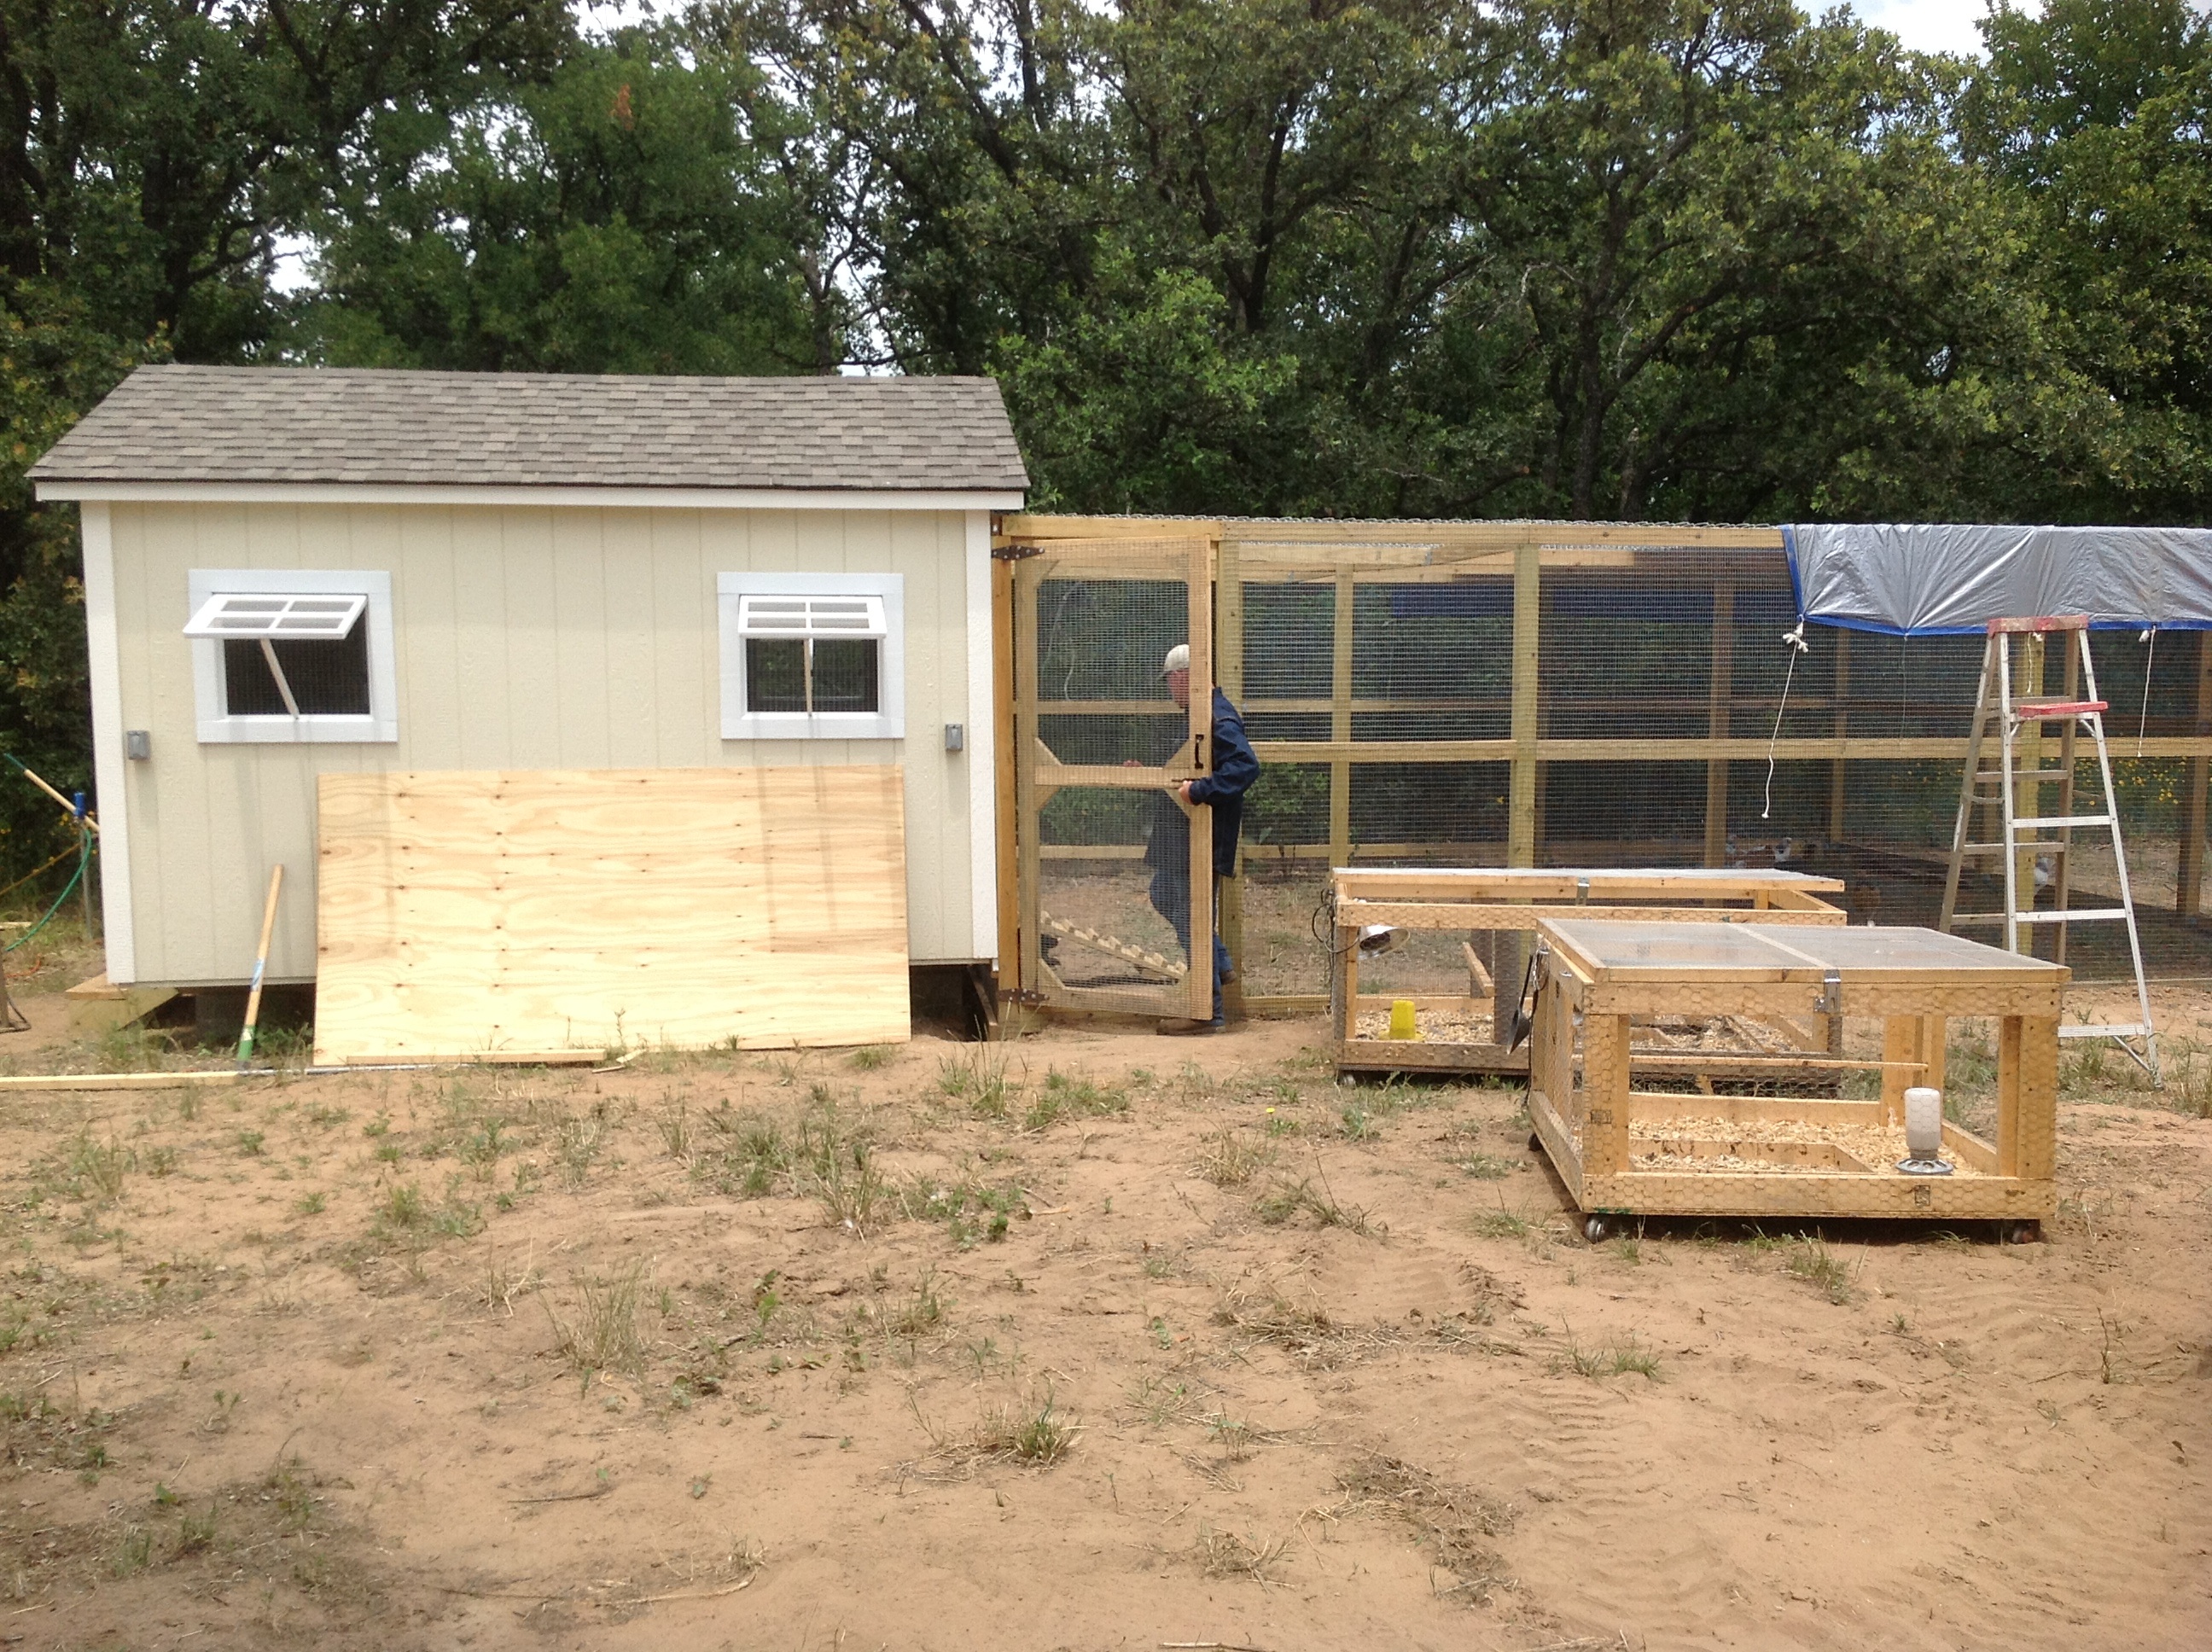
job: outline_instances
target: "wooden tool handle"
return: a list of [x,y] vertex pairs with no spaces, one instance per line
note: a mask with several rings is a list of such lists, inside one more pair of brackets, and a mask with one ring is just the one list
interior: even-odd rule
[[252,1055],[265,970],[283,875],[283,867],[281,862],[272,868],[240,1046],[238,1059],[243,1065]]

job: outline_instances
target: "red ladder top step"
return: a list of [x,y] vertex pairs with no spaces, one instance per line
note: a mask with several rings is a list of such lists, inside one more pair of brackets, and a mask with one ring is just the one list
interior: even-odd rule
[[2092,713],[2101,713],[2109,708],[2106,701],[2030,701],[2020,702],[2015,709],[2015,715],[2021,720],[2069,717]]
[[2086,615],[2071,615],[1990,619],[1986,625],[1986,632],[1990,635],[2086,631],[2088,623]]

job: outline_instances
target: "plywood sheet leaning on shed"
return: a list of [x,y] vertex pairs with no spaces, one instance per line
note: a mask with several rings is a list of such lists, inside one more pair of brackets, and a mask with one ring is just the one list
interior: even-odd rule
[[909,1031],[902,777],[896,766],[734,769],[327,774],[319,777],[317,1060],[325,1062],[416,1060],[635,1045],[784,1047],[902,1042]]

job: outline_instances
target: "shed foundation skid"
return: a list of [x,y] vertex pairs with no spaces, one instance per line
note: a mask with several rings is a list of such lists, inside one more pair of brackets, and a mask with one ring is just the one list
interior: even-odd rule
[[[1431,1039],[1408,1041],[1358,1036],[1361,1014],[1387,1009],[1402,993],[1361,997],[1359,936],[1376,928],[1494,935],[1487,1004],[1475,995],[1485,971],[1480,955],[1469,945],[1470,992],[1464,999],[1413,995],[1417,1011],[1455,1011],[1503,1027],[1522,1002],[1527,952],[1524,937],[1547,918],[1571,913],[1594,920],[1840,926],[1847,914],[1819,897],[1844,890],[1839,879],[1769,870],[1549,868],[1338,868],[1332,872],[1331,1036],[1339,1074],[1369,1072],[1524,1072],[1529,1066],[1528,1047],[1510,1050],[1504,1036],[1486,1042]],[[1714,1056],[1698,1068],[1708,1078],[1771,1079],[1781,1075],[1770,1063],[1736,1063]],[[1837,1029],[1824,1020],[1788,1029],[1816,1058],[1830,1053]],[[1802,1079],[1819,1070],[1799,1063],[1790,1071]]]
[[[1595,1231],[1611,1216],[1668,1215],[1792,1218],[1832,1217],[2039,1222],[2055,1212],[2054,1153],[2058,1013],[2068,969],[1929,930],[1877,927],[1777,929],[1571,919],[1540,921],[1528,1104],[1536,1138]],[[1826,1065],[1880,1073],[1878,1099],[1718,1096],[1637,1087],[1648,1056],[1632,1043],[1637,1021],[1660,1013],[1742,1016],[1769,1021],[1811,1014],[1879,1018],[1883,1028],[1881,1059],[1830,1058]],[[1946,1121],[1941,1152],[1951,1173],[1927,1176],[1902,1172],[1905,1090],[1922,1084],[1942,1089],[1947,1022],[1965,1016],[1996,1022],[1997,1060],[1995,1142]]]

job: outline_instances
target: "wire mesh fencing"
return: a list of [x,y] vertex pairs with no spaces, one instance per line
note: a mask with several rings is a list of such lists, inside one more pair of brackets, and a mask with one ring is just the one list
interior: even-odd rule
[[[1798,623],[1780,537],[1749,530],[1586,529],[1569,525],[1217,524],[1224,587],[1217,676],[1241,707],[1264,770],[1245,802],[1240,879],[1228,921],[1249,993],[1314,995],[1327,990],[1324,895],[1330,865],[1530,865],[1778,866],[1838,878],[1852,921],[1932,925],[1938,913],[1983,656],[1980,635],[1905,638]],[[2092,640],[2132,887],[2154,975],[2209,974],[2200,928],[2204,768],[2212,750],[2212,665],[2204,633],[2097,632]],[[1152,679],[1183,614],[1169,597],[1073,578],[1048,584],[1039,610],[1038,676],[1054,684],[1037,726],[1063,762],[1141,759],[1176,726]],[[1131,804],[1067,801],[1048,815],[1047,856],[1071,870],[1079,847],[1120,856],[1130,907],[1150,823]],[[1478,978],[1456,938],[1425,938],[1369,977],[1422,993],[1467,989]],[[2068,957],[2081,980],[2125,975],[2124,935],[2075,926]],[[2075,835],[2075,903],[2118,894],[2110,853]],[[1969,871],[1961,909],[1999,904],[1990,872]],[[2054,657],[2045,689],[2062,691]]]

